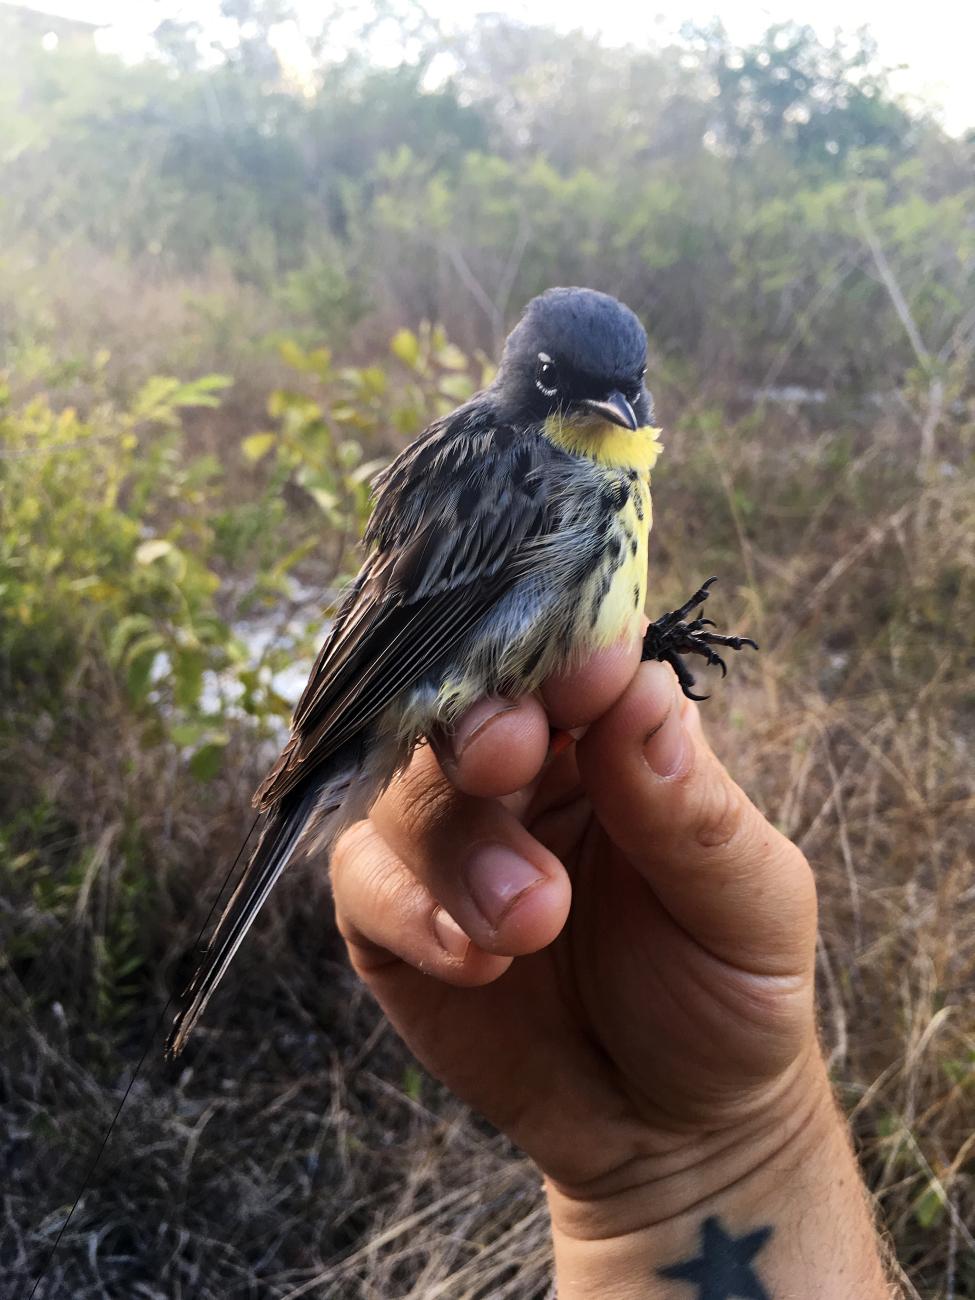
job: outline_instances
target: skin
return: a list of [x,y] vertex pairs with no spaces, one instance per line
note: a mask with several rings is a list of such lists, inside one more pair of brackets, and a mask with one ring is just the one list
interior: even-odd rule
[[[800,851],[767,822],[721,766],[704,738],[698,708],[681,696],[668,666],[639,663],[639,645],[613,647],[529,699],[479,702],[450,736],[422,749],[365,821],[345,832],[332,859],[337,919],[354,965],[412,1049],[431,1071],[520,1145],[543,1172],[551,1210],[560,1296],[693,1296],[688,1283],[660,1278],[658,1269],[695,1256],[702,1222],[714,1214],[739,1235],[767,1225],[774,1230],[754,1262],[771,1293],[862,1300],[888,1296],[873,1227],[842,1119],[836,1112],[816,1036],[813,998],[816,904],[814,877]],[[577,729],[578,742],[550,753],[550,728]]]

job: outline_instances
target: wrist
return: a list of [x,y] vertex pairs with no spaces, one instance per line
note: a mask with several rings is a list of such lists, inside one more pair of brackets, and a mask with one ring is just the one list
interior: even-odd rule
[[652,1133],[645,1143],[633,1140],[634,1157],[582,1185],[570,1185],[547,1176],[545,1182],[554,1232],[577,1240],[613,1239],[670,1222],[698,1206],[704,1206],[759,1175],[765,1163],[802,1146],[804,1138],[837,1122],[832,1092],[818,1045],[813,1042],[796,1064],[737,1119],[710,1131],[688,1131],[683,1141],[677,1133],[664,1144]]
[[[577,1300],[597,1294],[604,1300],[640,1295],[642,1300],[690,1295],[660,1273],[685,1261],[686,1268],[706,1254],[702,1244],[706,1232],[741,1244],[743,1267],[754,1267],[771,1294],[800,1294],[825,1300],[847,1300],[853,1293],[866,1300],[891,1294],[884,1283],[872,1221],[843,1120],[836,1107],[819,1048],[761,1107],[736,1126],[693,1138],[672,1155],[639,1157],[581,1189],[547,1181],[560,1300]],[[754,1266],[744,1261],[750,1250],[755,1254]]]

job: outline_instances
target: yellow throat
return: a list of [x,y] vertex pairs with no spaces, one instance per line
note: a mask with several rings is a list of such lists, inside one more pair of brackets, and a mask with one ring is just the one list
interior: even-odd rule
[[642,476],[650,473],[662,449],[658,437],[661,429],[647,425],[631,431],[596,417],[567,420],[560,416],[551,416],[545,421],[544,432],[551,442],[572,454],[585,456],[602,465],[636,470]]

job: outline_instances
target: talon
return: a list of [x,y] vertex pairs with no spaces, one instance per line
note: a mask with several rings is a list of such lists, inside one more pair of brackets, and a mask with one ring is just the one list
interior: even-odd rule
[[702,633],[702,629],[709,626],[716,626],[713,620],[699,617],[695,619],[690,623],[686,625],[686,632],[691,635],[699,635],[706,636],[711,634]]
[[711,666],[717,666],[721,668],[723,677],[727,676],[727,670],[725,662],[719,654],[707,647],[700,652],[706,657],[707,663]]
[[729,636],[704,630],[717,627],[715,621],[701,616],[685,621],[689,614],[703,604],[716,577],[712,576],[706,580],[694,595],[678,609],[668,612],[650,624],[644,637],[643,660],[653,659],[670,664],[676,674],[682,691],[687,698],[700,702],[711,697],[697,694],[691,689],[695,683],[695,678],[686,665],[683,656],[698,654],[710,665],[720,667],[723,679],[728,673],[726,661],[713,649],[712,645],[727,646],[736,651],[748,646],[757,650],[757,643],[747,637]]

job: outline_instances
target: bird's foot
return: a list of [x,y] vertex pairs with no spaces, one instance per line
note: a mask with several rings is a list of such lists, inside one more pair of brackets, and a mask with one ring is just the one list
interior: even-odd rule
[[727,667],[721,656],[711,647],[718,645],[737,651],[747,646],[757,650],[758,646],[752,638],[724,635],[703,630],[715,626],[712,620],[700,617],[687,621],[687,616],[706,600],[711,586],[716,579],[712,577],[707,580],[683,606],[662,616],[650,624],[644,637],[642,659],[666,662],[673,668],[683,692],[690,699],[700,701],[710,697],[695,694],[692,689],[696,679],[682,658],[691,654],[700,655],[711,665],[720,667],[723,676],[727,675]]

